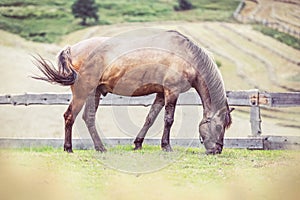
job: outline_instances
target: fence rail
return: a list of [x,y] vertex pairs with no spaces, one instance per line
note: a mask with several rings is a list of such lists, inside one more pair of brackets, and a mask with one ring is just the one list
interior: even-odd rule
[[[230,106],[245,106],[282,107],[294,107],[300,106],[300,92],[275,93],[261,92],[255,89],[253,90],[231,91],[227,91],[227,95],[228,101]],[[72,96],[70,93],[27,93],[23,94],[12,94],[0,95],[0,104],[5,105],[15,105],[13,106],[22,105],[28,106],[31,105],[67,105],[70,103]],[[107,106],[147,106],[152,105],[152,101],[154,100],[154,95],[151,95],[139,97],[128,97],[110,94],[105,97],[101,98],[100,105]],[[177,105],[201,105],[202,103],[198,95],[194,92],[188,92],[180,95]]]
[[[260,137],[262,132],[261,127],[261,122],[260,107],[300,107],[300,92],[276,93],[261,92],[255,88],[254,90],[232,91],[228,91],[227,94],[228,102],[230,106],[243,106],[250,107],[250,119],[252,138],[252,144],[251,141],[251,137],[246,140],[237,139],[233,140],[228,140],[227,144],[232,147],[236,147],[245,148],[245,146],[254,149],[261,149],[261,147],[269,149],[280,147],[284,147],[292,145],[296,145],[299,149],[300,142],[299,137],[278,137],[270,136]],[[32,105],[66,105],[70,103],[72,95],[68,93],[44,93],[40,94],[34,93],[26,93],[24,94],[17,94],[13,95],[9,94],[5,95],[0,95],[0,105],[12,105],[16,106],[23,105],[27,106]],[[109,94],[100,100],[100,106],[150,106],[155,98],[154,95],[150,95],[141,97],[127,97]],[[202,105],[201,101],[196,92],[188,92],[180,95],[177,105]],[[261,139],[260,143],[256,142]],[[0,141],[0,146],[3,146],[1,142]],[[38,141],[37,139],[32,141]],[[240,143],[240,146],[236,143]]]

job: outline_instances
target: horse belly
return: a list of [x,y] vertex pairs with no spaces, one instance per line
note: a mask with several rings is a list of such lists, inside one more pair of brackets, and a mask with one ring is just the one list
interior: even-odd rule
[[116,94],[126,96],[141,96],[150,94],[155,93],[160,93],[164,91],[162,76],[161,75],[157,76],[149,71],[143,71],[143,73],[139,73],[137,70],[136,72],[128,73],[124,74],[121,78],[112,80],[108,86],[110,88],[110,92]]
[[128,96],[141,96],[148,95],[154,93],[163,93],[164,89],[163,86],[156,84],[148,84],[146,85],[142,85],[138,87],[130,85],[124,85],[124,87],[122,88],[114,88],[116,89],[112,92],[119,95]]

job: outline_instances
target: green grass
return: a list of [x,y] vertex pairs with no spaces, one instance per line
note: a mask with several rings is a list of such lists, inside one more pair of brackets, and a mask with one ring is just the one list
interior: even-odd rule
[[[54,0],[26,0],[22,1],[16,0],[2,0],[0,3],[0,28],[19,35],[29,40],[41,42],[46,42],[50,43],[58,41],[64,35],[85,27],[79,26],[80,19],[75,19],[72,15],[71,10],[71,6],[74,1]],[[100,19],[98,24],[112,24],[128,22],[170,21],[176,20],[195,21],[231,21],[233,12],[239,3],[239,0],[225,0],[221,1],[213,0],[203,0],[193,1],[194,9],[188,11],[178,12],[174,10],[174,6],[177,5],[177,0],[102,0],[95,0],[99,7],[99,13]],[[90,25],[96,25],[94,21],[89,21]]]
[[[18,195],[22,195],[22,199],[53,199],[57,198],[86,199],[139,199],[147,197],[147,199],[187,199],[191,198],[220,199],[239,199],[240,195],[245,199],[280,199],[284,197],[288,199],[293,199],[299,195],[298,187],[300,178],[300,173],[298,169],[300,162],[300,151],[258,151],[225,149],[222,155],[210,156],[204,155],[204,149],[175,147],[175,151],[171,153],[162,152],[159,147],[146,145],[143,151],[132,152],[132,146],[121,146],[110,148],[106,154],[98,154],[91,150],[75,150],[75,154],[68,154],[59,149],[54,149],[50,147],[18,149],[0,149],[0,195],[12,199],[18,199]],[[114,166],[124,167],[129,166],[136,167],[135,164],[145,164],[155,166],[164,162],[163,167],[148,173],[137,173],[119,172],[123,170]],[[33,194],[31,188],[35,188]],[[165,160],[170,161],[165,164]]]
[[292,36],[286,33],[278,31],[274,29],[269,28],[264,26],[259,25],[255,25],[254,28],[256,30],[261,32],[266,35],[267,35],[283,43],[296,49],[300,50],[300,39]]

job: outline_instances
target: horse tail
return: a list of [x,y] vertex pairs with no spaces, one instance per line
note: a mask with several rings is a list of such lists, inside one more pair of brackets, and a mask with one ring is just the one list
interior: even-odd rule
[[72,64],[70,47],[67,47],[60,52],[58,56],[58,69],[55,68],[52,63],[46,60],[39,55],[37,56],[39,57],[32,56],[35,60],[34,64],[38,67],[38,68],[44,75],[44,77],[38,76],[33,76],[32,78],[45,81],[52,83],[57,83],[64,86],[72,85],[75,83],[77,76],[77,72],[72,68]]

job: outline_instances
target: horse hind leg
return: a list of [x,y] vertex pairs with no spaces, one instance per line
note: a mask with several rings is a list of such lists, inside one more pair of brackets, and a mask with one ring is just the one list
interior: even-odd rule
[[152,126],[158,115],[162,109],[164,105],[164,94],[162,93],[158,93],[153,103],[147,116],[144,124],[142,128],[139,132],[134,142],[135,146],[134,150],[137,150],[142,149],[142,144],[146,135],[146,134],[151,126]]
[[174,116],[176,104],[177,100],[179,95],[177,93],[171,92],[167,90],[166,92],[165,90],[165,111],[164,122],[165,122],[164,126],[164,130],[161,142],[161,149],[168,152],[173,151],[170,144],[170,130],[172,126],[174,120]]
[[71,153],[73,152],[72,147],[72,127],[74,123],[74,119],[75,120],[72,114],[72,104],[70,104],[67,110],[64,114],[65,124],[65,136],[64,147],[64,151]]
[[65,138],[64,147],[64,151],[71,153],[73,152],[72,147],[72,128],[75,120],[78,114],[82,108],[84,104],[85,100],[81,99],[78,99],[74,98],[70,104],[67,110],[64,114],[65,124]]
[[91,94],[88,98],[86,102],[85,109],[84,108],[83,118],[93,141],[94,145],[96,151],[106,152],[107,151],[102,142],[97,131],[95,123],[95,118],[96,112],[98,108],[101,94],[100,90],[97,88],[94,93]]

